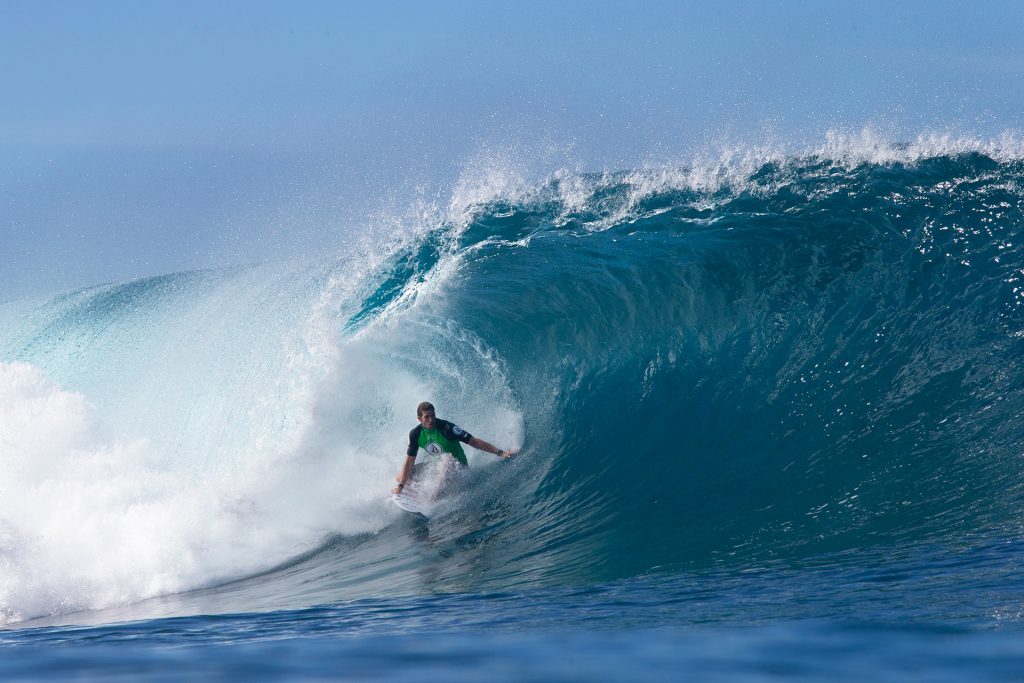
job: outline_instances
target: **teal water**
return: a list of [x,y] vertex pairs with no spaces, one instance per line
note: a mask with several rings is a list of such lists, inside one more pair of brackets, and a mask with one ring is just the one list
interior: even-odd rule
[[[420,674],[511,679],[666,678],[682,669],[700,678],[1013,679],[1020,673],[1022,472],[1024,319],[1024,163],[988,149],[931,153],[898,147],[882,158],[820,153],[713,167],[554,175],[542,181],[453,203],[405,232],[349,245],[329,258],[224,271],[185,273],[0,304],[0,453],[8,473],[0,487],[0,607],[10,676],[118,675],[149,662],[157,679],[171,666],[234,677],[258,670],[268,676],[359,676],[400,680]],[[386,498],[420,399],[435,402],[440,416],[521,455],[507,464],[478,452],[429,521],[403,516]]]

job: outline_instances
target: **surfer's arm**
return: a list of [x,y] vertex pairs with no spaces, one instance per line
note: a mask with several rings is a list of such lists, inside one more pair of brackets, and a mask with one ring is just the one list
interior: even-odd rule
[[506,459],[511,457],[516,454],[517,451],[508,451],[502,450],[483,440],[475,437],[473,437],[466,442],[470,445],[475,448],[498,456]]
[[398,484],[393,491],[395,493],[401,492],[411,476],[415,462],[415,456],[407,456],[402,469],[397,478]]
[[418,440],[422,427],[418,426],[409,433],[409,441],[407,449],[407,457],[401,471],[396,477],[398,485],[392,492],[399,493],[408,482],[411,476],[415,462],[415,458],[418,451]]

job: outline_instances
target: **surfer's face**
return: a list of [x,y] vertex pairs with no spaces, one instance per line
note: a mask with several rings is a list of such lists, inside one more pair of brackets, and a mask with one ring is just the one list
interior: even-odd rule
[[422,425],[424,427],[428,429],[433,429],[435,421],[435,415],[434,411],[426,411],[419,417],[419,421]]

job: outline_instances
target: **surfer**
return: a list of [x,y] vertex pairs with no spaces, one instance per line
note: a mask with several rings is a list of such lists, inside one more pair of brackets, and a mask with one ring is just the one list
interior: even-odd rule
[[432,454],[448,453],[463,467],[469,466],[461,444],[465,443],[477,449],[485,451],[506,459],[510,458],[518,452],[502,450],[483,440],[475,437],[451,422],[436,418],[434,406],[428,402],[422,402],[417,407],[417,418],[420,424],[410,432],[406,459],[402,469],[396,478],[398,483],[393,493],[400,493],[411,476],[418,450],[422,448]]

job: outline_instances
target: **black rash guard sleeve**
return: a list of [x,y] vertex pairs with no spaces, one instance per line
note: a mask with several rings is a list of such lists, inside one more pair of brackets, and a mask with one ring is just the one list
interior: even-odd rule
[[460,441],[467,444],[473,439],[472,435],[462,429],[456,425],[447,421],[438,419],[436,422],[436,427],[447,439],[455,441]]
[[407,456],[415,458],[418,452],[419,445],[418,445],[420,433],[422,429],[422,425],[419,425],[411,430],[409,437],[409,444],[407,450]]

